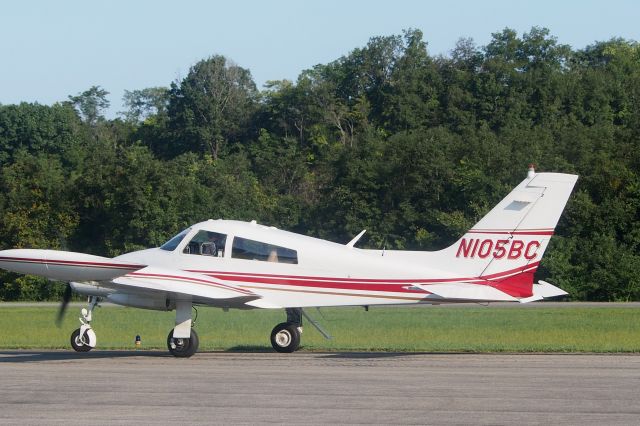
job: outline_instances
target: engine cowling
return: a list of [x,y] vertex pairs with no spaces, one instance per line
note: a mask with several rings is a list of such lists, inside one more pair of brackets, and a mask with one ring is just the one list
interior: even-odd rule
[[101,297],[106,298],[115,291],[112,289],[100,286],[98,283],[88,283],[70,282],[69,284],[74,291],[81,295],[86,296],[90,296]]
[[107,300],[112,303],[124,306],[153,310],[164,311],[170,311],[175,309],[175,302],[167,297],[153,297],[144,295],[121,293],[107,295]]

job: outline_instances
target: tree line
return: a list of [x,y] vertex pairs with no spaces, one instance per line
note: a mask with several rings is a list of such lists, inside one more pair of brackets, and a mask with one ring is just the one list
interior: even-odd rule
[[[50,106],[28,103],[0,106],[0,248],[50,248],[86,252],[110,257],[132,250],[157,246],[189,224],[211,218],[251,220],[344,243],[365,227],[368,231],[359,246],[370,248],[433,250],[452,244],[525,176],[528,163],[536,163],[538,170],[580,174],[580,178],[536,276],[568,290],[574,300],[640,300],[640,48],[637,42],[614,38],[577,50],[559,43],[547,29],[535,27],[520,36],[510,28],[493,34],[487,46],[477,46],[471,39],[461,39],[448,56],[431,56],[420,30],[406,30],[400,35],[371,38],[368,43],[329,63],[303,71],[295,81],[270,81],[259,91],[248,70],[217,54],[193,64],[186,77],[163,86],[125,92],[125,109],[116,120],[104,118],[108,92],[97,85]],[[1,273],[0,300],[57,298],[62,288],[32,277]]]

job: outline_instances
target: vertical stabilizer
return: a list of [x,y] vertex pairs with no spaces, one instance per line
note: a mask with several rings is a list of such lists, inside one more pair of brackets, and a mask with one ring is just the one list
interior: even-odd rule
[[530,297],[532,293],[533,275],[538,266],[566,204],[577,179],[576,175],[553,173],[537,173],[531,168],[526,179],[522,182],[458,241],[453,245],[437,254],[463,276],[481,278],[494,287],[514,297]]

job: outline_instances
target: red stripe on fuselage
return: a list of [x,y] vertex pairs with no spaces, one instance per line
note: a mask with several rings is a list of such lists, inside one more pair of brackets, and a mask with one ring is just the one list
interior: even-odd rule
[[301,287],[313,287],[327,289],[342,289],[347,290],[416,293],[425,293],[419,289],[408,289],[413,284],[430,284],[460,282],[484,285],[491,285],[489,281],[508,277],[537,269],[539,261],[520,267],[480,277],[468,278],[400,279],[341,278],[283,275],[239,273],[224,271],[211,271],[193,270],[189,271],[214,277],[218,279],[244,283],[255,283],[273,285],[281,285]]
[[157,274],[149,273],[132,272],[132,273],[126,275],[126,277],[141,278],[152,278],[168,280],[178,280],[185,281],[197,284],[203,284],[217,287],[225,289],[231,291],[242,293],[248,295],[253,295],[253,293],[249,291],[221,283],[206,280],[192,277],[188,277],[176,275]]

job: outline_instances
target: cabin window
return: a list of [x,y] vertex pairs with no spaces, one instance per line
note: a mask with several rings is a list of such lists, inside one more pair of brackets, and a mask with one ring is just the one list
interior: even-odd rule
[[201,230],[190,240],[183,250],[183,253],[187,254],[208,256],[217,257],[223,257],[224,253],[227,235],[209,231]]
[[159,248],[167,251],[171,251],[175,250],[178,245],[179,245],[190,230],[191,229],[185,229],[178,234],[173,237]]
[[254,260],[281,263],[298,264],[297,251],[292,249],[253,240],[237,237],[233,239],[232,253],[232,257],[238,259]]

